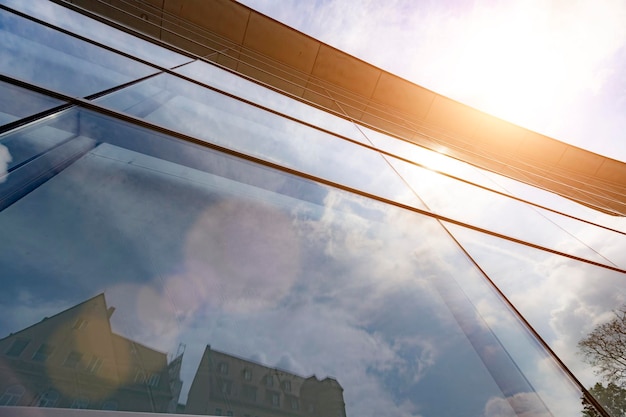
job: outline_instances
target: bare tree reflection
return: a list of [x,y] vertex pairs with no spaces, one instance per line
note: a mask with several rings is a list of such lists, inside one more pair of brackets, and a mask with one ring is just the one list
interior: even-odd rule
[[[615,317],[609,322],[599,325],[585,338],[578,343],[579,349],[586,361],[596,368],[596,373],[606,382],[606,386],[601,383],[596,383],[588,392],[600,403],[609,414],[616,417],[626,416],[626,305],[622,305],[615,313]],[[587,398],[583,397],[582,402],[584,407],[583,414],[586,417],[602,416],[590,402]]]

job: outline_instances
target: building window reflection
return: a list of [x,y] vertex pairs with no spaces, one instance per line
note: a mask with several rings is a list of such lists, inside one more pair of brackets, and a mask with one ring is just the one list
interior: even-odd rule
[[92,356],[92,357],[89,363],[86,368],[86,371],[90,373],[95,374],[98,372],[102,364],[102,359],[96,356]]
[[289,403],[292,410],[297,410],[300,408],[298,398],[294,397],[289,397]]
[[118,409],[118,404],[116,400],[107,400],[103,402],[101,409],[103,410],[107,410],[114,411]]
[[85,397],[81,397],[75,399],[70,407],[70,408],[75,409],[84,409],[88,408],[89,403],[89,399]]
[[76,369],[78,366],[82,358],[82,353],[71,351],[68,355],[64,362],[64,366],[69,368]]
[[87,325],[87,321],[81,318],[77,319],[73,326],[73,329],[80,330],[84,329],[86,326]]
[[32,357],[33,361],[43,362],[47,360],[53,353],[55,348],[51,345],[46,343],[42,343],[39,347],[38,349]]
[[291,392],[291,381],[286,380],[288,381],[283,381],[281,385],[282,385],[282,389],[287,392]]
[[137,383],[142,384],[146,382],[146,373],[142,370],[138,370],[135,375],[135,380],[134,378],[135,383]]
[[58,401],[60,397],[59,393],[54,390],[50,390],[43,393],[39,398],[37,402],[37,406],[47,408],[54,407]]
[[219,378],[217,382],[219,391],[223,394],[225,394],[230,395],[232,391],[232,381],[228,380],[220,379]]
[[219,373],[224,375],[228,374],[229,369],[228,364],[229,363],[224,362],[220,362],[218,366],[218,371]]
[[25,388],[21,385],[12,385],[7,388],[0,398],[0,406],[9,406],[18,405],[21,398],[25,392]]
[[30,342],[30,339],[18,338],[13,343],[6,353],[7,356],[19,357]]
[[160,379],[160,375],[156,374],[152,374],[148,379],[147,384],[150,386],[154,387],[158,386]]
[[266,393],[266,401],[272,405],[275,406],[280,406],[280,394],[277,392],[268,390]]

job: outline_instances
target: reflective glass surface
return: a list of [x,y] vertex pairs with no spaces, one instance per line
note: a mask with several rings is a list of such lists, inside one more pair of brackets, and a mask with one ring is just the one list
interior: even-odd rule
[[[363,128],[364,133],[375,145],[416,164],[390,157],[386,158],[398,174],[403,177],[430,210],[441,215],[498,233],[607,265],[626,268],[626,259],[620,255],[622,249],[626,247],[626,235],[603,229],[508,197],[491,191],[491,189],[511,194],[499,185],[492,182],[493,175],[489,176],[487,172],[478,168],[406,142],[399,141],[369,129]],[[554,198],[547,206],[557,208],[569,215],[573,208],[576,215],[582,211],[579,204]],[[468,181],[463,182],[439,173],[444,173]],[[472,185],[472,183],[490,188],[486,189]],[[520,184],[510,179],[508,183]],[[600,244],[608,241],[614,245]]]
[[[575,380],[580,380],[614,417],[623,416],[625,370],[593,353],[607,339],[623,360],[626,329],[626,287],[622,274],[434,219],[409,207],[424,209],[499,233],[610,265],[626,266],[626,220],[602,214],[561,198],[352,123],[199,60],[175,70],[199,83],[168,74],[157,75],[85,104],[53,113],[0,135],[0,354],[0,415],[45,416],[47,407],[119,411],[266,417],[426,416],[510,417],[599,416]],[[154,69],[0,9],[0,72],[71,95],[85,96],[155,73]],[[185,58],[53,4],[0,0],[2,4],[171,69]],[[0,82],[0,125],[61,105],[61,101]],[[450,178],[433,170],[518,196],[617,230],[609,230],[530,206]],[[425,167],[387,156],[354,142],[373,146]],[[411,207],[379,202],[379,196]]]
[[65,129],[59,129],[52,125],[34,131],[30,129],[18,129],[14,134],[0,138],[0,143],[6,150],[10,157],[10,161],[7,166],[8,172],[22,165],[41,154],[75,136],[72,132]]
[[6,75],[30,82],[34,84],[70,95],[84,96],[98,92],[155,72],[157,70],[93,45],[87,43],[4,10],[0,8],[0,72]]
[[325,111],[310,106],[268,89],[258,84],[219,68],[214,65],[201,61],[195,62],[185,65],[174,71],[214,87],[272,109],[287,115],[344,136],[354,140],[367,143],[361,131],[356,127],[354,123],[332,115]]
[[420,202],[379,153],[340,139],[335,136],[253,106],[193,83],[168,74],[162,74],[96,100],[99,104],[134,115],[155,123],[204,140],[335,182],[383,197],[415,206],[421,206]]
[[173,67],[189,61],[187,57],[113,28],[103,23],[46,0],[31,0],[27,1],[13,0],[0,0],[0,3],[14,9],[85,37],[145,60],[164,67]]
[[[10,185],[18,197],[0,213],[0,227],[13,238],[0,240],[0,263],[7,278],[0,296],[0,380],[3,405],[36,405],[42,407],[84,407],[124,410],[270,416],[283,411],[301,415],[339,416],[418,415],[428,416],[575,415],[582,410],[579,393],[554,365],[436,220],[286,174],[87,111],[73,109],[14,133],[34,137],[43,129],[64,130],[72,139],[13,170],[0,188]],[[56,168],[46,181],[33,188],[38,166]],[[62,155],[64,164],[53,164]]]
[[[467,229],[449,225],[455,236],[523,315],[584,385],[591,389],[596,383],[607,385],[607,381],[602,376],[597,374],[598,368],[591,366],[590,357],[586,357],[580,343],[589,337],[597,329],[601,329],[603,324],[615,320],[626,303],[626,286],[624,282],[624,274],[577,262],[569,259],[490,237],[480,235]],[[606,332],[616,343],[614,370],[620,368],[620,353],[623,349],[622,336],[619,332]],[[607,406],[609,401],[607,397],[597,396]],[[617,399],[622,402],[626,393],[618,393]]]
[[452,158],[440,153],[422,147],[410,142],[397,139],[385,134],[363,126],[359,126],[359,128],[367,139],[367,141],[379,149],[401,157],[434,171],[447,174],[477,184],[488,187],[493,187],[493,183],[485,176],[483,171],[467,163]]
[[626,232],[626,217],[609,215],[555,194],[549,192],[502,176],[494,173],[487,172],[483,173],[497,186],[511,194],[531,201],[536,202],[577,217],[606,227],[618,230],[622,232]]
[[48,109],[61,105],[63,101],[37,93],[0,81],[0,126],[20,119],[24,117],[33,115]]
[[[610,259],[602,248],[594,248],[581,236],[576,235],[544,215],[545,211],[513,199],[448,178],[431,171],[392,158],[388,158],[392,166],[413,188],[429,209],[436,213],[501,234],[604,264],[626,267],[623,259]],[[614,233],[597,230],[600,235],[614,235]]]

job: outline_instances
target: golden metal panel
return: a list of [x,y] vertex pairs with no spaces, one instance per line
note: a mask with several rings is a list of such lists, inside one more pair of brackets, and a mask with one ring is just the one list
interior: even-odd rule
[[298,97],[302,97],[308,77],[304,78],[301,72],[294,70],[292,67],[278,63],[274,60],[269,59],[263,55],[247,50],[240,54],[240,61],[237,66],[237,71],[250,77],[256,80],[267,84]]
[[73,0],[75,5],[92,11],[124,25],[135,28],[144,33],[159,39],[162,13],[160,0],[148,0],[147,3],[154,7],[149,9],[149,11],[145,11],[127,2],[119,0],[107,0],[106,4],[90,0]]
[[233,1],[197,1],[175,0],[164,0],[163,9],[167,12],[173,13],[183,19],[187,20],[215,33],[225,37],[234,42],[241,44],[243,41],[250,13],[250,9]]
[[626,191],[626,164],[622,162],[607,158],[605,158],[596,173],[596,176],[601,179],[607,181],[613,181],[619,184],[619,188]]
[[447,131],[462,135],[468,138],[472,136],[483,119],[485,115],[479,111],[450,99],[439,95],[437,95],[434,100],[426,117],[425,121],[442,128]]
[[387,105],[406,113],[419,119],[425,118],[436,94],[426,89],[386,72],[382,72],[373,94],[372,99],[379,103]]
[[[311,79],[307,85],[307,91],[304,97],[311,97],[312,102],[314,97],[318,97],[316,102],[333,110],[336,108],[340,114],[360,120],[367,104],[363,97],[345,90],[325,81],[316,79]],[[307,93],[310,92],[315,92],[310,96]],[[330,104],[327,107],[324,103]]]
[[515,153],[520,145],[527,130],[513,124],[491,116],[486,115],[482,119],[471,138],[496,152]]
[[354,93],[359,94],[365,97],[370,97],[374,90],[379,77],[382,71],[375,67],[345,53],[326,45],[321,44],[318,55],[313,68],[312,75],[346,89]]
[[228,54],[238,59],[238,53],[236,52],[239,48],[236,44],[228,42],[208,33],[202,33],[182,27],[177,23],[171,23],[166,21],[163,25],[163,29],[161,33],[161,39],[165,42],[190,52],[199,56],[205,56],[213,54],[215,52],[222,51],[222,54]]
[[555,166],[561,158],[568,145],[545,136],[528,130],[518,149],[518,152],[520,156],[526,157],[533,161],[548,165]]
[[407,139],[411,138],[413,131],[399,123],[390,118],[386,117],[378,117],[371,113],[365,113],[361,119],[364,124],[372,126],[385,132],[402,138]]
[[[307,101],[315,104],[329,111],[335,112],[339,114],[344,114],[343,108],[338,105],[335,100],[328,96],[327,92],[323,89],[316,85],[312,86],[308,84],[302,96],[303,99]],[[358,119],[361,117],[361,113],[355,115],[351,116]]]
[[557,166],[569,170],[593,176],[602,164],[603,157],[588,151],[578,148],[572,146],[568,146],[560,160],[558,162]]
[[269,18],[255,12],[251,13],[248,25],[243,41],[243,45],[270,58],[275,59],[281,63],[292,67],[308,74],[312,69],[321,43],[291,28],[284,26]]

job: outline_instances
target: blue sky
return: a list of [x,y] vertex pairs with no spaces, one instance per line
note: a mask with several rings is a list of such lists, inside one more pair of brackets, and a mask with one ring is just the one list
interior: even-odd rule
[[557,139],[626,162],[626,24],[626,2],[622,0],[545,1],[541,0],[509,1],[475,0],[462,1],[402,0],[353,2],[348,0],[300,1],[242,0],[240,2],[322,41],[427,88],[522,126]]

